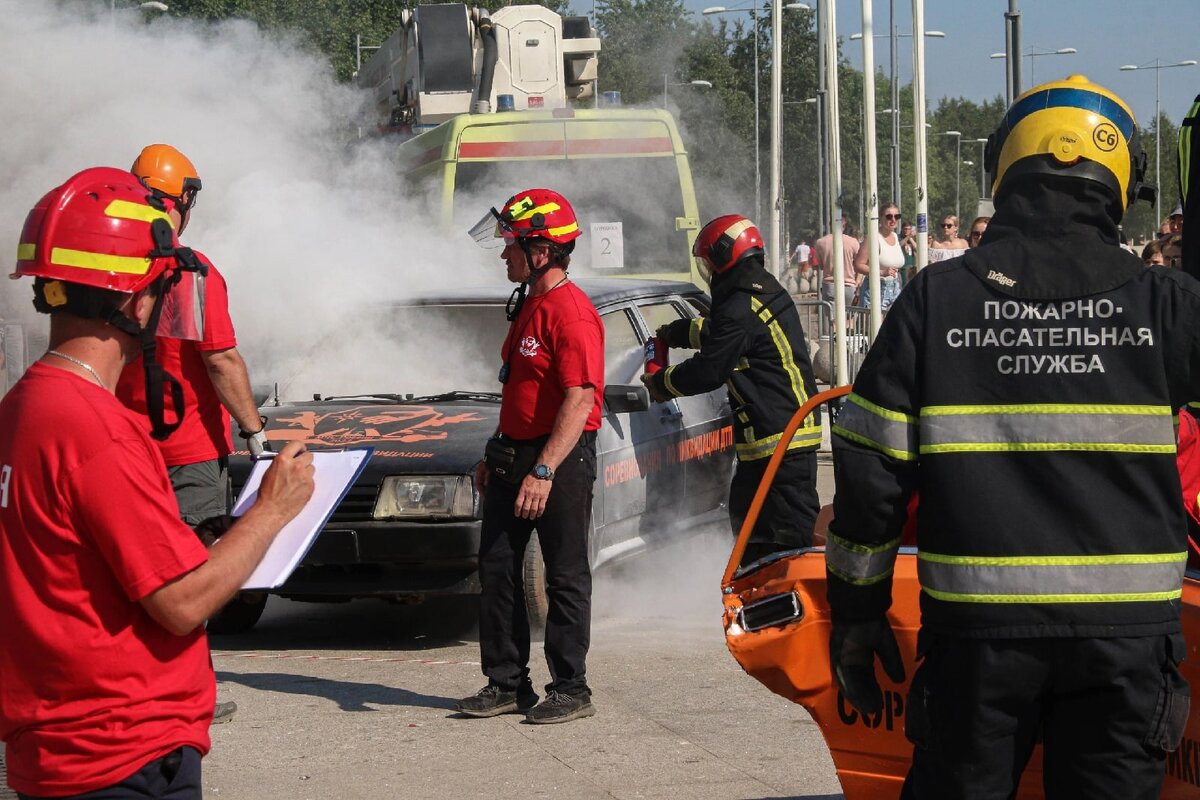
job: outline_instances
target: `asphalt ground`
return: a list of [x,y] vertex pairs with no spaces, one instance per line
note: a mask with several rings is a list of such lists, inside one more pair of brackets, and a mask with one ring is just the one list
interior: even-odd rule
[[[675,800],[802,798],[829,800],[842,797],[831,758],[815,723],[802,708],[773,694],[743,672],[724,647],[719,584],[730,542],[725,533],[709,531],[631,564],[597,573],[589,679],[598,715],[564,724],[535,727],[514,714],[487,719],[466,719],[452,711],[455,700],[482,687],[473,605],[458,603],[403,607],[367,600],[328,607],[273,599],[263,619],[251,634],[211,639],[220,699],[236,699],[240,709],[232,722],[213,727],[213,750],[204,762],[206,797],[269,800],[336,798],[671,798]],[[822,501],[832,500],[831,465],[825,452],[820,464]],[[531,664],[536,687],[549,679],[537,644]]]
[[[589,675],[597,716],[559,725],[529,726],[519,714],[471,720],[453,712],[454,701],[483,687],[472,603],[454,602],[405,607],[372,600],[321,606],[272,598],[262,621],[248,635],[211,637],[219,700],[235,699],[240,708],[232,722],[212,727],[213,750],[204,761],[205,797],[238,800],[435,798],[669,798],[676,800],[783,798],[830,800],[842,797],[831,758],[816,725],[802,708],[775,695],[743,672],[724,647],[719,584],[730,544],[727,532],[709,531],[638,560],[596,573]],[[832,501],[832,470],[827,449],[820,457],[819,488],[823,503]],[[535,687],[549,679],[537,644],[531,661]]]

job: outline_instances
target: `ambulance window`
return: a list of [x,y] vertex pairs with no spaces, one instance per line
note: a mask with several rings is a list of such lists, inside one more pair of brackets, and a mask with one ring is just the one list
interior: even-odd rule
[[[669,302],[663,302],[638,306],[648,329],[652,336],[660,326],[669,324],[687,316],[683,309],[675,303]],[[671,363],[677,363],[688,358],[695,354],[696,350],[683,348],[673,348],[670,355]]]
[[601,317],[604,326],[605,344],[605,384],[639,384],[639,377],[643,370],[644,351],[632,319],[625,309],[604,313]]

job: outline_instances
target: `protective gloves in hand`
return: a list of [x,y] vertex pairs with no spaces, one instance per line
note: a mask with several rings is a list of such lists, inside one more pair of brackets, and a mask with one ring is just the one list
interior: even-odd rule
[[672,395],[659,388],[659,383],[655,378],[655,374],[646,373],[641,376],[641,380],[648,390],[651,400],[658,403],[663,403],[673,399]]
[[896,639],[886,616],[869,622],[834,625],[831,633],[830,652],[832,672],[846,700],[862,714],[875,714],[882,708],[882,693],[875,674],[875,657],[878,656],[885,673],[893,682],[900,683],[905,679],[905,671]]
[[265,453],[269,453],[274,452],[266,436],[265,432],[266,418],[260,416],[261,424],[260,429],[253,433],[248,433],[239,428],[239,436],[245,440],[252,459],[260,457]]

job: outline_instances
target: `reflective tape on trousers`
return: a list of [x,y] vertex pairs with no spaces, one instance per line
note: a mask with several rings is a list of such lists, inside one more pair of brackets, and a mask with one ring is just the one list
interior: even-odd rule
[[1096,556],[989,557],[952,556],[920,551],[918,555],[918,576],[924,592],[937,599],[952,602],[999,603],[1097,603],[1163,601],[1180,597],[1187,553],[1131,554]]
[[875,583],[891,574],[900,545],[900,538],[872,547],[856,543],[829,533],[825,553],[826,565],[829,571],[845,581],[855,585],[867,585]]
[[1170,407],[1114,405],[1104,406],[1082,405],[1031,405],[928,407],[921,410],[920,435],[922,454],[987,450],[1071,449],[1175,453],[1174,419]]

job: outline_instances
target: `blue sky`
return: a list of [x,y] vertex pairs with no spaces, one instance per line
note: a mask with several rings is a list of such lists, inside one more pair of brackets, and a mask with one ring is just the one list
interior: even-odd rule
[[[1169,63],[1200,58],[1200,0],[1021,0],[1023,50],[1053,50],[1074,47],[1078,54],[1025,58],[1023,62],[1023,88],[1079,71],[1129,102],[1139,122],[1148,123],[1155,114],[1155,70],[1120,72],[1123,64]],[[926,92],[932,107],[941,97],[960,96],[979,101],[1005,93],[1004,59],[989,59],[989,55],[1005,49],[1004,16],[1009,0],[925,0],[925,29],[945,31],[946,39],[926,39]],[[1160,107],[1176,125],[1200,90],[1200,65],[1160,70]],[[854,65],[861,67],[861,44],[845,40],[861,28],[861,0],[837,0],[837,30],[843,41],[843,51]],[[755,0],[685,0],[685,7],[697,14],[705,6],[753,7]],[[911,39],[903,38],[898,58],[903,83],[911,79]],[[911,0],[896,0],[897,27],[902,33],[911,31]],[[875,31],[887,33],[889,4],[886,0],[874,0]],[[875,63],[888,69],[888,40],[876,39]],[[589,0],[574,0],[575,8],[584,14],[592,10]]]

